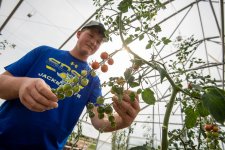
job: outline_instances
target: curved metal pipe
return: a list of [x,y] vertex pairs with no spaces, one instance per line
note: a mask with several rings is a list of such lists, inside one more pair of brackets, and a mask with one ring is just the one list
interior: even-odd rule
[[[23,1],[24,0],[20,0],[16,6],[15,7],[7,18],[4,22],[0,28],[0,34],[1,32],[5,26],[11,18],[16,11],[22,3]],[[2,0],[1,2],[0,0],[0,6],[1,4]]]

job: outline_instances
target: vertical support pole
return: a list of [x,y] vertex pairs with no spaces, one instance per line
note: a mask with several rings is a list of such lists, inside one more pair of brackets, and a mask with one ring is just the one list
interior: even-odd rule
[[224,90],[224,86],[225,72],[225,50],[224,46],[225,48],[224,44],[225,45],[224,41],[225,43],[224,38],[224,34],[225,36],[224,29],[224,0],[220,0],[220,10],[221,16],[220,14],[221,20],[221,35],[220,33],[221,39],[222,47],[223,61],[222,59],[223,65],[223,81],[222,86],[223,84],[223,88]]

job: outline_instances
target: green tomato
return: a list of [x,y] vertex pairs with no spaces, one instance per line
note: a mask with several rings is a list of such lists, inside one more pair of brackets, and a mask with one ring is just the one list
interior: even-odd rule
[[213,143],[210,143],[209,146],[210,149],[215,149],[216,147],[217,146]]
[[63,93],[64,91],[63,89],[63,85],[60,85],[57,89],[57,93]]
[[100,113],[104,113],[104,107],[102,106],[98,106],[97,110],[99,114]]
[[57,89],[52,88],[51,90],[55,95],[57,93]]
[[94,104],[92,103],[88,103],[87,108],[88,110],[92,110],[94,108]]
[[81,78],[81,85],[83,86],[87,86],[89,81],[87,78],[83,78],[82,80]]
[[73,91],[74,93],[78,93],[80,90],[80,85],[78,84],[73,87]]
[[63,87],[63,91],[65,91],[63,92],[68,91],[72,89],[72,86],[71,85],[67,83],[68,84],[64,84]]
[[70,90],[68,90],[64,92],[66,97],[70,97],[74,95],[72,94],[74,94],[72,89]]
[[113,111],[112,107],[110,105],[106,105],[105,108],[105,113],[107,114],[111,114]]
[[113,115],[109,115],[108,118],[109,121],[111,122],[115,122],[115,117]]
[[211,131],[207,131],[205,132],[207,137],[209,138],[212,137],[212,132]]
[[212,132],[212,136],[216,138],[219,137],[219,133],[217,132]]
[[96,76],[96,73],[93,69],[91,72],[91,76],[94,77]]
[[87,74],[87,70],[82,70],[81,73],[82,76],[86,76]]
[[65,95],[62,93],[57,93],[57,97],[60,101],[61,100],[65,98]]
[[78,83],[79,79],[80,78],[76,76],[74,77],[73,77],[72,81],[74,84]]
[[218,145],[219,144],[219,140],[217,139],[214,140],[215,145]]
[[209,143],[213,140],[210,138],[206,138],[206,142]]
[[99,113],[98,116],[99,119],[103,119],[104,117],[104,113]]
[[115,128],[116,127],[116,123],[117,122],[113,121],[111,122],[110,123],[112,128]]
[[103,104],[104,102],[104,98],[101,96],[99,96],[96,101],[97,104]]
[[95,116],[94,112],[90,111],[88,113],[90,118],[93,118]]

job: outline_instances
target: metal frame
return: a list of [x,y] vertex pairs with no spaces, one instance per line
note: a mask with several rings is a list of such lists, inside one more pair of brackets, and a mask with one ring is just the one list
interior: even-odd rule
[[[15,7],[10,14],[6,19],[2,25],[1,24],[0,30],[0,34],[4,28],[7,24],[8,22],[17,10],[24,0],[20,0],[16,6]],[[1,2],[0,0],[0,6],[1,4],[2,0]]]

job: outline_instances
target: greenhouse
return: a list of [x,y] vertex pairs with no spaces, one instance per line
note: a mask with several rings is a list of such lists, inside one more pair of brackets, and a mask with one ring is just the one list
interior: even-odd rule
[[[90,71],[81,73],[81,78],[87,74],[95,74],[100,78],[102,92],[101,103],[97,101],[94,105],[99,108],[109,106],[111,110],[113,104],[112,97],[117,94],[119,103],[123,103],[123,96],[128,90],[131,106],[138,96],[140,110],[130,126],[110,132],[95,129],[92,124],[91,118],[93,112],[88,107],[83,110],[72,132],[67,139],[63,148],[65,150],[165,150],[169,149],[180,150],[225,150],[225,130],[224,126],[225,118],[225,93],[224,89],[225,71],[224,8],[225,4],[224,0],[84,0],[0,0],[0,74],[5,72],[4,67],[18,60],[37,47],[44,45],[65,51],[70,51],[78,40],[79,31],[88,23],[93,20],[102,23],[106,30],[103,35],[107,38],[107,42],[103,42],[100,47],[87,61],[91,69]],[[53,58],[54,62],[69,70],[59,74],[63,82],[57,83],[59,87],[72,82],[75,77],[71,68]],[[56,88],[56,92],[52,90],[60,100],[60,105],[68,94],[63,92],[63,98],[59,96],[59,88]],[[117,114],[114,108],[112,113],[104,112],[103,116],[107,120],[113,114]],[[52,82],[58,82],[46,74],[39,77]],[[0,110],[0,150],[1,146],[1,108]],[[79,97],[79,91],[70,95]],[[111,122],[112,128],[117,126],[116,122]],[[0,104],[4,105],[5,99],[1,98]],[[103,58],[103,53],[107,53],[107,57]],[[82,81],[82,86],[89,84]],[[18,71],[25,66],[19,66]],[[0,98],[2,92],[0,83]],[[98,63],[98,68],[93,64]],[[77,67],[71,62],[71,66]],[[108,68],[102,69],[104,65]]]

